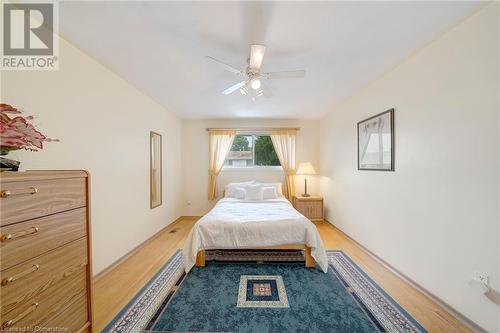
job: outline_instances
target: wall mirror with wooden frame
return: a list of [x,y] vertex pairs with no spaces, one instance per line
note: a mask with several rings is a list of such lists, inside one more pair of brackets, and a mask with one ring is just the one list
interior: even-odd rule
[[150,209],[160,206],[162,203],[162,136],[159,134],[152,131],[150,133]]

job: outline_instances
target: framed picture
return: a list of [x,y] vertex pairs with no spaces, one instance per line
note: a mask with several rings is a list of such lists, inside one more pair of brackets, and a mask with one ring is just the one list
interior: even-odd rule
[[357,123],[358,153],[358,170],[394,171],[394,108],[386,111],[364,120]]
[[162,203],[162,136],[159,134],[151,131],[150,134],[150,209],[160,206]]

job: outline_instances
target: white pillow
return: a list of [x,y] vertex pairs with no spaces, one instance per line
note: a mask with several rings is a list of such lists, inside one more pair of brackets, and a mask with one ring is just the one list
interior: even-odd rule
[[263,187],[263,198],[264,200],[271,199],[275,199],[278,197],[276,189],[276,187]]
[[283,196],[282,189],[282,184],[280,183],[263,183],[258,182],[254,183],[257,184],[264,186],[262,187],[272,187],[276,188],[277,196]]
[[234,198],[238,199],[245,200],[246,196],[246,189],[243,187],[236,187],[234,190]]
[[225,197],[229,197],[236,198],[236,193],[235,195],[236,188],[243,188],[247,185],[252,184],[255,182],[253,181],[248,181],[250,182],[231,183],[230,183],[225,186],[225,190],[224,195]]
[[263,200],[263,187],[260,185],[249,185],[245,186],[245,200]]

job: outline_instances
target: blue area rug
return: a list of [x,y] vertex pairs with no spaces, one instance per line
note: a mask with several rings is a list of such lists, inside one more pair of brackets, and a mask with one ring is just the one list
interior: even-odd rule
[[[316,269],[306,269],[302,263],[284,262],[288,256],[291,261],[300,260],[300,254],[247,253],[243,255],[228,252],[212,254],[213,262],[208,262],[205,268],[194,268],[187,276],[183,272],[182,256],[179,250],[137,295],[108,325],[102,332],[248,332],[254,333],[277,332],[316,332],[320,333],[345,332],[353,333],[376,332],[426,332],[424,328],[392,299],[347,256],[342,251],[328,251],[329,269],[326,274]],[[241,260],[271,261],[272,263],[258,264],[254,262],[242,262]]]

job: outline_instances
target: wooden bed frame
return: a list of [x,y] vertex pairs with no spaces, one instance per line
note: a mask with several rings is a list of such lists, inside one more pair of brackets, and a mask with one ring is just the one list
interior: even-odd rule
[[[289,245],[277,246],[265,247],[247,248],[237,249],[240,250],[246,249],[249,250],[304,250],[305,254],[305,267],[310,268],[315,267],[316,262],[314,258],[312,257],[311,252],[311,248],[303,244],[291,244]],[[201,250],[197,252],[196,263],[196,267],[205,267],[205,250]]]

